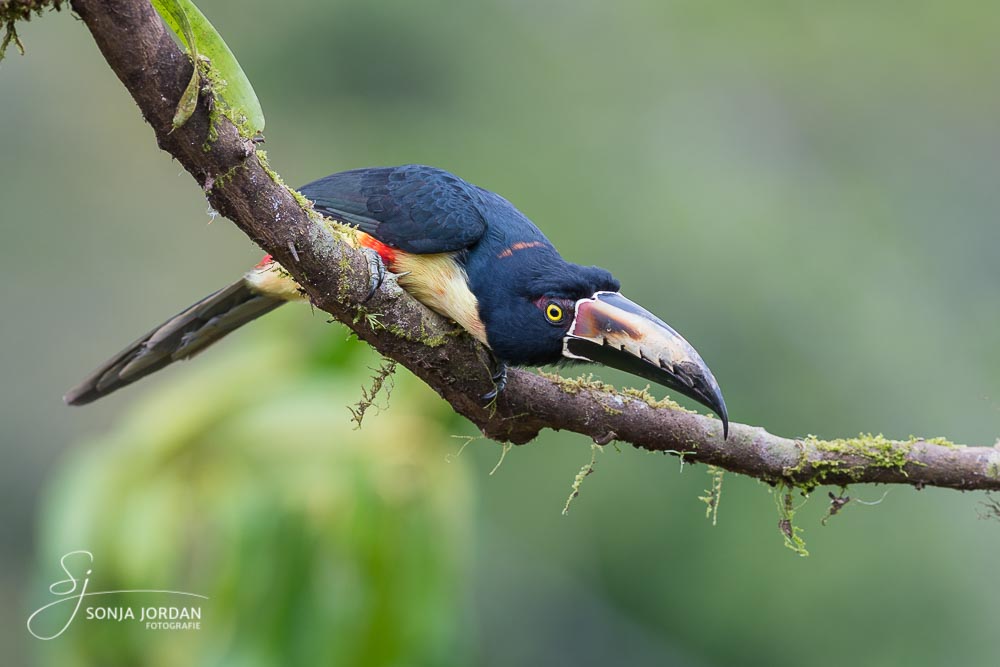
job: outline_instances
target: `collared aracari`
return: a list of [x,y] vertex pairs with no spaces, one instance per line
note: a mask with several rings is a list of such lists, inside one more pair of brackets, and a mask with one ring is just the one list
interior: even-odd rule
[[[299,189],[322,214],[354,228],[358,244],[370,255],[373,293],[387,270],[395,274],[399,285],[428,307],[458,323],[489,349],[497,362],[496,392],[504,388],[506,365],[534,366],[568,362],[594,362],[617,368],[669,387],[711,408],[722,420],[725,434],[729,430],[725,403],[714,376],[695,349],[670,326],[620,293],[620,283],[607,270],[566,262],[537,227],[507,200],[443,170],[420,165],[358,169],[334,174]],[[64,397],[68,404],[88,404],[179,359],[187,359],[237,328],[288,301],[304,300],[304,291],[268,256],[237,282],[210,295],[146,334],[106,363]]]

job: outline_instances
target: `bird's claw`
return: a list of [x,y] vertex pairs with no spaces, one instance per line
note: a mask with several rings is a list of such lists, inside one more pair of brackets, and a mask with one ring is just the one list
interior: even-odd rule
[[386,267],[379,254],[375,250],[365,247],[360,249],[364,254],[368,263],[369,277],[369,290],[361,303],[367,303],[375,294],[384,282],[386,275]]
[[489,402],[497,398],[505,389],[507,381],[507,365],[503,362],[496,361],[496,369],[491,378],[494,383],[494,388],[481,397],[484,402]]

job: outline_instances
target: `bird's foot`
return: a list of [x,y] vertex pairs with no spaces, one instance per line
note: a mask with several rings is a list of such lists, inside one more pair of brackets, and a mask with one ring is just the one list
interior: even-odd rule
[[387,271],[384,263],[380,255],[374,250],[370,248],[364,247],[360,249],[364,254],[367,261],[369,273],[369,291],[361,303],[366,303],[374,296],[385,280]]
[[497,360],[495,364],[496,369],[491,378],[494,384],[494,389],[488,392],[481,397],[483,401],[488,403],[494,400],[504,391],[507,381],[507,367],[506,363]]

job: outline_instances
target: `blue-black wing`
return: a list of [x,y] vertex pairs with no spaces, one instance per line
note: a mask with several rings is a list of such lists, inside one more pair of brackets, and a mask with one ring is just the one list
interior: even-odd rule
[[356,227],[388,246],[416,254],[424,254],[457,251],[471,247],[484,235],[487,224],[477,205],[481,197],[477,188],[446,171],[421,165],[408,165],[400,167],[368,168],[341,172],[318,180],[300,188],[300,192],[314,203],[315,209],[325,215]]

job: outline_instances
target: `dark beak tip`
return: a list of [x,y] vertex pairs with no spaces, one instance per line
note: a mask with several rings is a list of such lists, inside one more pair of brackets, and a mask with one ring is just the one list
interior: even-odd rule
[[702,373],[699,377],[693,392],[688,393],[681,390],[681,393],[689,396],[711,410],[723,424],[723,440],[728,439],[729,423],[728,410],[720,388],[714,377],[704,364],[699,369]]
[[714,411],[721,421],[723,426],[723,438],[724,440],[728,439],[729,425],[729,421],[727,408],[721,393],[717,393],[710,402],[709,407]]

